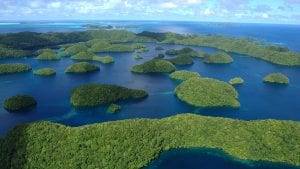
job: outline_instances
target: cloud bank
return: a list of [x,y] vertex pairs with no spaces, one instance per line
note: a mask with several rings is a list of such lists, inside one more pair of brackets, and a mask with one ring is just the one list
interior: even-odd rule
[[300,0],[267,0],[263,1],[259,0],[177,0],[2,0],[0,3],[0,20],[71,20],[75,19],[94,20],[182,20],[205,21],[249,22],[284,23],[300,24],[299,18],[300,14]]

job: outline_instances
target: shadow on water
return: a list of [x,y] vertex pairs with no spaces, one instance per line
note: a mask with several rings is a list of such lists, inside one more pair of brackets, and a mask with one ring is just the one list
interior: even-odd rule
[[151,162],[149,166],[143,169],[299,169],[299,167],[287,165],[287,164],[256,161],[240,160],[231,156],[230,156],[223,152],[218,150],[212,149],[198,148],[200,149],[175,149],[161,153],[161,155],[155,160]]

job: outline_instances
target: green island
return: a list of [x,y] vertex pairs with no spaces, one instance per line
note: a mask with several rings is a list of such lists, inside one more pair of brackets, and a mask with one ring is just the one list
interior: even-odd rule
[[223,106],[236,108],[240,107],[240,104],[238,100],[238,94],[237,92],[232,85],[228,84],[225,82],[210,78],[204,78],[194,77],[196,78],[191,78],[183,82],[175,88],[175,93],[179,99],[191,105],[199,107],[223,107]]
[[83,107],[90,106],[97,106],[107,104],[115,103],[116,101],[135,100],[144,98],[148,96],[148,92],[141,90],[130,89],[125,87],[115,85],[101,84],[86,84],[73,89],[70,101],[73,106],[79,106]]
[[9,64],[0,64],[0,75],[7,74],[15,73],[19,73],[28,72],[32,70],[32,69],[29,65],[21,63],[11,63]]
[[44,68],[34,71],[35,76],[36,75],[43,76],[49,76],[57,74],[56,73],[56,71],[54,69],[50,68]]
[[121,110],[121,106],[117,104],[112,103],[112,105],[111,103],[107,110],[108,113],[116,113],[120,111]]
[[231,56],[224,52],[219,52],[215,53],[204,58],[203,61],[203,62],[207,63],[222,64],[228,64],[233,62],[233,60]]
[[263,81],[269,83],[285,84],[289,84],[289,78],[283,74],[281,73],[272,73],[268,75],[263,78]]
[[[300,53],[291,51],[286,47],[271,45],[265,45],[263,41],[259,41],[249,37],[239,38],[228,37],[217,35],[194,35],[170,33],[171,32],[165,33],[143,32],[136,34],[123,30],[102,30],[92,30],[80,32],[50,33],[41,33],[25,32],[4,34],[0,36],[0,58],[15,57],[29,56],[33,53],[32,50],[40,48],[45,48],[53,46],[82,42],[88,42],[96,39],[110,43],[115,43],[132,42],[136,43],[149,42],[155,42],[173,44],[198,46],[211,47],[230,52],[246,55],[267,61],[276,64],[288,66],[300,66]],[[64,50],[61,56],[71,56],[79,52],[88,50],[86,44],[79,44],[79,46],[70,45],[74,48],[72,50],[67,48]],[[124,48],[128,51],[132,52],[134,49],[130,46],[119,44],[115,44],[118,46],[112,47],[112,51],[122,51],[118,48]],[[103,51],[111,50],[110,46]],[[203,53],[199,53],[199,56],[203,57]]]
[[31,108],[37,105],[37,104],[36,100],[32,97],[28,95],[18,95],[10,97],[4,101],[3,106],[7,111],[12,112],[17,112],[26,110]]
[[234,85],[239,85],[244,83],[244,80],[240,77],[236,77],[234,78],[233,78],[229,80],[229,84]]
[[200,77],[200,74],[197,72],[182,70],[178,71],[176,71],[170,74],[169,76],[171,79],[183,81],[187,80],[191,78],[198,77]]
[[100,67],[94,64],[93,64],[86,62],[78,62],[80,63],[76,63],[71,65],[66,68],[65,72],[68,73],[86,73],[95,71],[99,71],[100,69]]
[[[264,45],[259,41],[252,38],[235,38],[216,35],[188,35],[172,33],[164,33],[144,32],[136,34],[123,30],[89,30],[91,31],[78,32],[56,33],[38,33],[26,32],[5,34],[0,36],[0,49],[1,53],[5,53],[0,58],[28,56],[33,53],[30,50],[34,48],[40,48],[76,42],[84,42],[95,39],[99,39],[116,43],[125,42],[156,42],[173,44],[188,45],[211,47],[217,48],[228,52],[232,52],[242,54],[261,59],[272,63],[289,66],[295,66],[300,65],[300,53],[295,52],[291,52],[288,48],[274,45]],[[11,53],[18,53],[16,55]]]
[[147,61],[142,64],[132,67],[131,71],[135,73],[168,73],[172,72],[176,70],[176,67],[169,61],[162,59],[158,58],[154,58],[154,59]]
[[75,55],[80,52],[83,52],[88,50],[88,47],[83,43],[79,43],[71,45],[64,50],[63,51],[61,54],[62,57],[69,57]]
[[142,59],[144,58],[140,55],[139,54],[132,56],[136,59]]
[[10,47],[6,47],[0,44],[0,59],[10,58],[14,58],[27,57],[32,55],[32,52],[24,50],[9,48]]
[[88,51],[96,53],[107,52],[134,52],[134,48],[132,46],[123,44],[113,44],[108,41],[105,41],[100,39],[96,39],[88,42],[86,43],[91,47],[88,50]]
[[109,64],[114,62],[114,61],[113,57],[109,56],[104,56],[102,57],[98,56],[95,54],[91,52],[83,51],[84,52],[80,52],[70,58],[74,59],[72,60],[90,61],[96,61],[100,62],[104,64]]
[[279,120],[261,120],[247,121],[218,117],[213,117],[190,114],[182,114],[161,119],[133,119],[101,123],[77,127],[70,127],[59,124],[48,122],[36,122],[17,126],[8,133],[5,138],[0,141],[0,165],[2,169],[15,168],[41,168],[45,169],[62,168],[105,168],[110,169],[121,168],[140,169],[146,166],[153,160],[158,157],[161,152],[177,148],[213,148],[221,150],[234,157],[244,160],[279,162],[300,166],[300,151],[299,147],[300,137],[300,123],[298,122]]
[[205,53],[199,52],[196,51],[191,48],[187,47],[185,47],[179,50],[171,49],[166,51],[166,54],[171,55],[180,55],[192,57],[196,57],[203,58],[205,55]]
[[158,46],[154,48],[156,49],[154,50],[164,50],[164,48],[160,46]]
[[159,33],[149,32],[145,31],[136,35],[155,39],[159,42],[171,44],[188,45],[210,47],[211,47],[226,51],[227,52],[231,52],[246,55],[267,61],[276,64],[288,66],[300,66],[300,52],[295,52],[290,51],[287,47],[278,46],[274,45],[265,45],[263,41],[256,40],[252,38],[247,37],[241,38],[237,38],[229,37],[218,35],[190,35],[186,34],[166,33]]
[[193,58],[189,56],[184,54],[179,54],[179,55],[173,58],[169,59],[166,59],[175,65],[182,65],[180,66],[185,65],[190,65],[194,63],[193,59],[191,59]]
[[43,49],[41,50],[40,50],[36,53],[38,54],[37,59],[40,60],[60,60],[60,56],[57,55],[55,50],[51,49]]

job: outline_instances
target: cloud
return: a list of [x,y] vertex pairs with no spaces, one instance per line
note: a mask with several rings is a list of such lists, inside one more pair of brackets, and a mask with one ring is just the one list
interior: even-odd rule
[[210,16],[214,14],[214,11],[212,9],[208,8],[206,8],[203,13],[205,16]]
[[173,8],[177,8],[178,7],[175,3],[171,2],[165,2],[161,4],[161,7],[164,8],[172,9]]
[[51,2],[49,5],[50,7],[55,8],[60,8],[61,6],[61,2]]
[[267,19],[269,18],[269,14],[265,13],[264,12],[261,16],[262,18]]

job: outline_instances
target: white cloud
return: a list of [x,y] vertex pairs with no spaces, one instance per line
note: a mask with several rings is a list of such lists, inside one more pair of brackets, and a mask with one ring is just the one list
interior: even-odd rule
[[173,8],[177,8],[178,7],[175,3],[171,2],[165,2],[161,4],[161,7],[164,8],[169,8],[169,9]]
[[55,8],[60,8],[61,6],[61,2],[53,2],[49,4],[50,7]]
[[189,4],[197,4],[202,3],[202,0],[187,0],[186,2]]
[[209,8],[206,8],[203,13],[205,16],[209,16],[214,15],[215,12]]
[[269,18],[269,15],[266,13],[264,13],[260,16],[265,19]]

